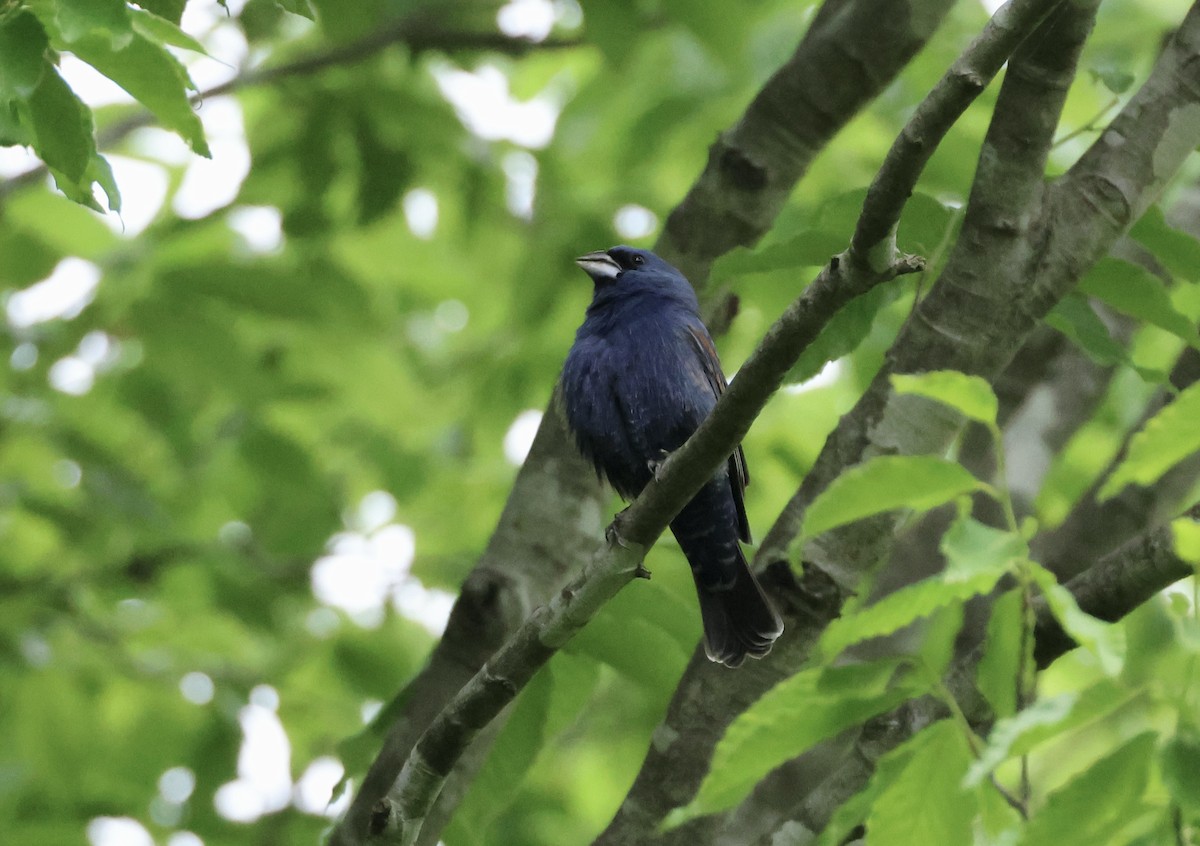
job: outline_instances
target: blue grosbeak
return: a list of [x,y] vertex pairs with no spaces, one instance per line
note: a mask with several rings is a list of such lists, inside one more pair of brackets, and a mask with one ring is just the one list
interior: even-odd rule
[[[594,281],[594,296],[563,368],[562,389],[566,419],[581,452],[625,499],[633,499],[651,479],[659,462],[685,442],[710,412],[727,384],[711,338],[701,319],[695,292],[681,272],[650,251],[621,246],[588,254],[575,260]],[[747,565],[738,540],[751,541],[742,495],[749,478],[740,445],[724,466],[708,481],[669,525],[690,565],[697,589],[708,658],[731,667],[739,666],[747,655],[762,658],[782,631],[782,624]]]

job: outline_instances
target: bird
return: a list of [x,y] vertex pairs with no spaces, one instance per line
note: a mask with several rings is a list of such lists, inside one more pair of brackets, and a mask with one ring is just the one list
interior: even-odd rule
[[[702,319],[694,289],[680,270],[650,251],[622,245],[585,254],[575,260],[594,282],[593,297],[565,361],[560,383],[563,412],[578,450],[625,500],[633,500],[657,472],[665,458],[684,444],[709,414],[727,385],[712,338]],[[744,503],[744,488],[750,482],[741,445],[669,524],[690,566],[698,595],[707,658],[729,667],[739,667],[747,657],[764,657],[782,632],[782,622],[750,569],[738,542],[752,540]]]

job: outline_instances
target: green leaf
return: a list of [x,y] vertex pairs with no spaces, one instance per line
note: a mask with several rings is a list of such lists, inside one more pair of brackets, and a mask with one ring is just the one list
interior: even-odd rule
[[947,582],[961,581],[983,572],[1006,572],[1028,557],[1028,545],[1020,535],[988,526],[973,519],[968,512],[960,514],[944,535],[938,546],[948,562],[943,578]]
[[830,529],[868,516],[903,508],[919,512],[931,509],[964,494],[980,489],[984,485],[960,465],[934,456],[877,456],[846,471],[829,485],[808,508],[804,518],[803,535],[809,538],[815,537]]
[[158,15],[131,8],[130,13],[133,26],[138,33],[159,44],[167,44],[208,56],[208,52],[202,44],[184,31],[175,23]]
[[1064,297],[1044,319],[1046,323],[1066,336],[1096,362],[1105,365],[1124,365],[1133,369],[1148,382],[1164,382],[1167,377],[1167,373],[1139,367],[1133,361],[1125,347],[1112,338],[1107,328],[1082,294],[1074,292]]
[[1043,807],[1029,820],[1020,846],[1091,846],[1109,841],[1107,836],[1113,828],[1123,825],[1136,809],[1146,788],[1150,762],[1154,751],[1157,735],[1151,731],[1137,736],[1093,764],[1063,787],[1049,795]]
[[312,20],[315,19],[315,14],[312,6],[309,0],[276,0],[277,5],[289,12]]
[[800,233],[785,241],[766,244],[752,250],[739,249],[719,259],[714,265],[713,275],[736,277],[747,274],[767,272],[784,269],[823,266],[834,256],[848,247],[845,236],[818,230],[808,230]]
[[1129,235],[1151,252],[1154,256],[1173,276],[1194,282],[1200,279],[1200,241],[1191,235],[1171,226],[1166,222],[1162,209],[1157,205],[1149,208],[1135,224]]
[[1191,815],[1200,815],[1200,736],[1193,729],[1185,728],[1167,742],[1160,752],[1160,757],[1163,779],[1177,803]]
[[927,744],[937,739],[926,730],[916,734],[880,758],[877,762],[867,785],[840,806],[812,846],[841,846],[848,841],[848,836],[854,828],[866,819],[878,797],[895,782],[902,777],[910,762]]
[[72,50],[82,59],[118,84],[150,110],[164,127],[173,130],[186,140],[197,154],[208,157],[210,154],[200,120],[196,115],[187,94],[194,86],[182,64],[162,46],[140,33],[134,33],[128,44],[119,50],[113,48],[107,40],[91,36],[72,45]]
[[952,407],[969,418],[991,426],[995,426],[998,403],[989,383],[980,377],[953,371],[932,371],[919,374],[895,374],[891,376],[892,388],[899,393],[920,395]]
[[917,192],[909,197],[903,209],[897,232],[897,242],[900,250],[925,256],[931,260],[936,258],[935,254],[959,219],[959,213],[931,195]]
[[962,780],[970,760],[970,750],[957,725],[949,720],[943,720],[928,727],[917,736],[925,738],[904,768],[879,794],[866,821],[871,841],[892,846],[924,846],[928,844],[963,844],[972,842],[972,827],[977,805],[976,793],[963,791]]
[[121,196],[110,165],[107,159],[102,155],[96,154],[89,165],[87,176],[93,182],[99,185],[105,193],[109,209],[113,211],[119,212],[121,208]]
[[1196,383],[1182,391],[1153,417],[1131,438],[1126,455],[1101,488],[1098,495],[1101,500],[1110,498],[1130,483],[1147,486],[1155,482],[1172,467],[1200,449],[1200,383]]
[[91,112],[66,83],[55,68],[49,68],[28,100],[28,109],[35,140],[35,149],[47,165],[75,186],[82,186],[86,171],[95,153]]
[[56,18],[60,36],[67,45],[72,45],[85,38],[105,38],[113,49],[120,49],[128,44],[132,33],[129,12],[124,0],[56,0]]
[[1051,697],[1042,698],[1010,717],[997,721],[988,737],[987,744],[964,778],[967,786],[979,785],[1005,760],[1026,754],[1043,741],[1061,735],[1070,730],[1114,710],[1128,700],[1130,694],[1113,681],[1104,679],[1079,692],[1070,692]]
[[1200,336],[1192,320],[1175,309],[1161,280],[1142,267],[1118,259],[1106,258],[1098,262],[1079,283],[1080,290],[1103,301],[1116,310],[1142,320],[1170,332],[1191,345],[1200,347]]
[[777,685],[735,719],[715,749],[711,768],[693,801],[669,814],[666,825],[672,828],[698,816],[703,816],[738,804],[767,773],[821,741],[876,714],[886,711],[913,695],[913,691],[892,681],[903,663],[896,658],[873,663],[805,670]]
[[936,576],[902,588],[865,608],[834,620],[822,635],[818,645],[819,653],[830,661],[848,646],[866,640],[890,634],[953,603],[958,603],[991,590],[1004,572],[1003,568],[985,572],[981,572],[964,579],[948,582]]
[[180,23],[187,0],[135,0],[137,6],[177,25]]
[[1096,656],[1104,673],[1112,677],[1120,673],[1125,659],[1126,646],[1123,626],[1106,622],[1082,611],[1070,591],[1058,583],[1053,574],[1038,564],[1030,562],[1030,572],[1046,600],[1048,606],[1065,631],[1081,646]]
[[1090,73],[1093,79],[1099,82],[1112,93],[1120,95],[1127,91],[1132,85],[1135,80],[1134,75],[1124,68],[1119,68],[1112,65],[1103,65],[1091,69]]
[[1200,565],[1200,522],[1190,517],[1183,517],[1172,521],[1171,525],[1175,551],[1180,558],[1194,565]]
[[48,45],[47,36],[37,19],[26,11],[0,19],[0,103],[14,99],[27,99],[37,87],[44,73],[51,67],[45,56]]
[[814,340],[805,350],[785,377],[785,382],[792,383],[803,382],[819,373],[826,364],[852,352],[866,339],[879,312],[896,297],[897,286],[882,285],[855,299],[836,312]]
[[977,686],[998,718],[1011,717],[1016,711],[1021,661],[1021,648],[1024,611],[1022,591],[1018,589],[1008,591],[993,603],[988,625],[984,652],[976,671]]

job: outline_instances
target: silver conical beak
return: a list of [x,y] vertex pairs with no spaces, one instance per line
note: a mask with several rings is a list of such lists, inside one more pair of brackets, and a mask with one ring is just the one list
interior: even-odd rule
[[574,261],[596,282],[609,281],[616,278],[621,272],[621,267],[606,251],[595,251],[579,257]]

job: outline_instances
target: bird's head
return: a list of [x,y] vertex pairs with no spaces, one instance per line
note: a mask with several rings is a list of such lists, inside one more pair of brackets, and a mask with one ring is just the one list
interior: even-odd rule
[[604,251],[595,251],[579,257],[575,261],[593,280],[598,287],[607,286],[625,279],[626,274],[635,274],[639,279],[654,276],[665,275],[683,280],[682,273],[651,251],[620,245]]
[[696,294],[682,273],[652,252],[622,245],[581,256],[574,260],[595,283],[596,302],[624,300],[635,294],[666,294],[668,299],[685,301],[689,305],[695,305]]

